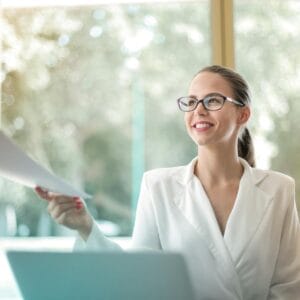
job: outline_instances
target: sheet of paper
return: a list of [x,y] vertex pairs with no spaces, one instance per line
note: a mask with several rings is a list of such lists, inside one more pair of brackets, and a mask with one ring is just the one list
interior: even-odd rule
[[73,186],[57,176],[53,174],[33,160],[19,147],[0,130],[0,176],[13,181],[32,188],[39,186],[49,191],[59,193],[68,196],[77,196],[83,198],[90,198],[90,195],[74,187]]

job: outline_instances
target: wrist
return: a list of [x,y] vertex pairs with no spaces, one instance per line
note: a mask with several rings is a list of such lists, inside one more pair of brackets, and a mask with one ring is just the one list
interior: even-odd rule
[[88,238],[92,230],[93,224],[93,220],[91,216],[88,216],[86,221],[85,225],[78,229],[78,232],[81,237],[86,241]]

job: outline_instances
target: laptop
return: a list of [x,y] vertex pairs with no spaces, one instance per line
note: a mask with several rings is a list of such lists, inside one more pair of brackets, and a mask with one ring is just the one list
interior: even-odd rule
[[194,300],[194,296],[184,259],[179,253],[146,251],[131,252],[49,252],[7,251],[7,257],[24,300],[78,300],[178,300]]

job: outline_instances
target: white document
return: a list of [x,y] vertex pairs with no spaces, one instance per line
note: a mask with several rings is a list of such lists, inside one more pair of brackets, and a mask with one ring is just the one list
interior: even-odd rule
[[32,159],[14,143],[0,130],[0,176],[13,181],[32,188],[39,186],[49,191],[69,196],[85,198],[90,198],[90,195],[74,187],[65,181],[51,173]]

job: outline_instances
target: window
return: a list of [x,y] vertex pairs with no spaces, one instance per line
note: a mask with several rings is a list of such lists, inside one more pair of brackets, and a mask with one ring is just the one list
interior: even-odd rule
[[[248,80],[253,92],[253,106],[254,110],[252,123],[252,132],[255,137],[257,148],[262,149],[256,154],[260,167],[271,168],[290,175],[299,183],[300,179],[300,162],[299,157],[300,141],[298,137],[300,126],[298,121],[300,110],[300,73],[299,69],[300,61],[299,53],[300,39],[300,5],[299,1],[254,1],[249,2],[240,0],[235,2],[235,23],[236,67]],[[300,185],[296,183],[296,197],[298,201],[298,210],[300,207]]]
[[[193,144],[186,135],[181,115],[177,110],[176,99],[187,91],[190,79],[201,67],[210,63],[210,34],[209,1],[202,1],[170,3],[111,4],[91,6],[4,8],[2,16],[3,29],[2,64],[2,129],[38,161],[57,174],[95,196],[87,204],[94,217],[100,221],[103,231],[108,235],[127,235],[131,233],[142,173],[146,170],[161,166],[169,166],[186,163],[197,153]],[[28,236],[66,235],[70,232],[51,221],[46,211],[46,203],[37,198],[33,191],[1,179],[0,213],[8,226],[2,228],[1,235]]]
[[[291,175],[299,182],[300,174],[298,123],[300,78],[299,67],[299,3],[295,0],[282,1],[272,0],[267,2],[236,0],[232,8],[232,0],[170,1],[166,0],[142,1],[129,4],[119,0],[120,5],[113,5],[105,0],[85,0],[59,1],[56,8],[52,7],[53,1],[21,0],[3,0],[2,22],[2,60],[1,77],[2,129],[38,161],[59,175],[94,195],[94,199],[86,203],[106,235],[130,236],[143,171],[162,166],[170,166],[187,163],[196,153],[195,146],[186,135],[181,114],[177,110],[175,99],[185,93],[192,75],[202,67],[212,62],[230,65],[234,57],[228,29],[232,22],[232,9],[234,10],[235,56],[236,69],[243,74],[249,83],[253,94],[253,114],[250,128],[255,142],[257,162],[259,167],[276,169]],[[72,234],[62,227],[54,224],[46,213],[46,203],[37,198],[32,191],[0,178],[0,236],[55,236]],[[42,239],[0,239],[0,248],[23,248],[66,249],[70,247],[69,238]],[[0,268],[7,276],[0,283],[0,296],[9,299],[18,299],[15,285],[4,255],[0,252]],[[300,188],[297,184],[297,197],[299,202]]]

